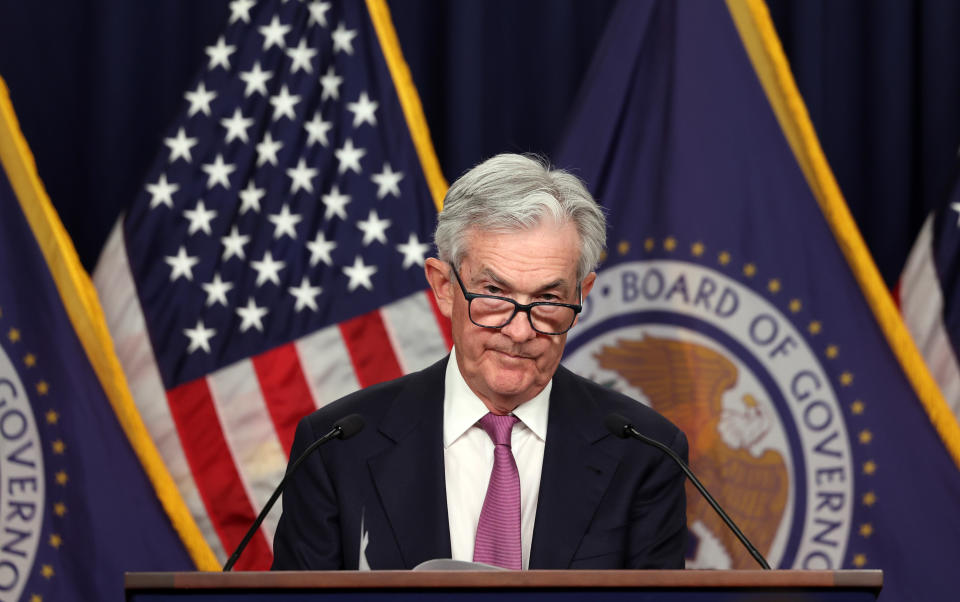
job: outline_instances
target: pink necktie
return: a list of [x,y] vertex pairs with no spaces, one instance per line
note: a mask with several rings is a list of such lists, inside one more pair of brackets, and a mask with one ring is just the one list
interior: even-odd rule
[[511,429],[518,419],[514,416],[488,413],[478,422],[494,442],[494,462],[488,487],[479,520],[475,542],[474,561],[516,570],[522,569],[521,550],[521,534],[520,483],[518,469],[511,450]]

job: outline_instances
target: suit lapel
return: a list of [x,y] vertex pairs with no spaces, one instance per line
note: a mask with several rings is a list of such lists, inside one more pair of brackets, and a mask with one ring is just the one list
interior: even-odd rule
[[618,459],[602,451],[595,443],[608,434],[594,405],[562,365],[555,375],[550,402],[548,426],[529,569],[549,568],[556,569],[567,568],[587,529],[617,467]]
[[442,435],[442,407],[446,361],[440,361],[414,378],[395,400],[378,428],[388,442],[384,450],[370,459],[368,463],[377,492],[396,539],[404,566],[411,568],[428,558],[450,558],[450,539],[445,487]]

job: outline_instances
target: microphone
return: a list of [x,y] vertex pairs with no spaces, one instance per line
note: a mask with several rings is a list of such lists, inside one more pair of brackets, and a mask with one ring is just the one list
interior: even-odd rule
[[656,448],[667,454],[682,470],[727,526],[736,536],[762,568],[767,570],[771,568],[763,556],[753,545],[702,484],[683,460],[668,446],[639,432],[628,419],[613,412],[605,417],[604,424],[611,433],[620,438],[632,437]]
[[251,526],[233,553],[223,567],[223,572],[230,571],[256,531],[260,526],[282,492],[289,478],[297,469],[302,462],[315,450],[332,439],[348,439],[362,430],[365,424],[363,418],[358,414],[351,414],[337,421],[330,431],[312,443],[288,468],[284,476]]

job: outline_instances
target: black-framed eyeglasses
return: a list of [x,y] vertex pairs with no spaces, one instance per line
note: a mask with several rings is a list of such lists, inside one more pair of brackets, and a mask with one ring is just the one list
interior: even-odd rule
[[548,335],[560,335],[566,333],[574,324],[577,314],[582,311],[582,298],[580,286],[578,284],[578,297],[581,297],[581,304],[572,304],[552,302],[536,302],[528,304],[521,304],[511,298],[492,295],[468,293],[456,269],[450,265],[468,305],[468,314],[471,322],[479,327],[497,329],[507,326],[518,312],[526,313],[533,331]]

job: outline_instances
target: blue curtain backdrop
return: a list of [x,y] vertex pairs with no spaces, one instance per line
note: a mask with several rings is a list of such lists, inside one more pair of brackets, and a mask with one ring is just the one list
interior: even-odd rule
[[[115,217],[132,200],[195,71],[206,62],[205,47],[215,42],[229,15],[227,0],[169,0],[155,4],[122,0],[28,2],[0,0],[0,74],[6,79],[25,134],[35,154],[40,174],[87,268],[92,268]],[[950,0],[903,2],[899,0],[767,0],[772,15],[827,156],[854,215],[888,284],[894,284],[925,213],[943,200],[952,181],[960,129],[960,4]],[[614,2],[562,0],[392,0],[390,4],[400,41],[420,92],[441,164],[449,180],[485,157],[500,151],[554,152],[569,117],[569,110]]]

